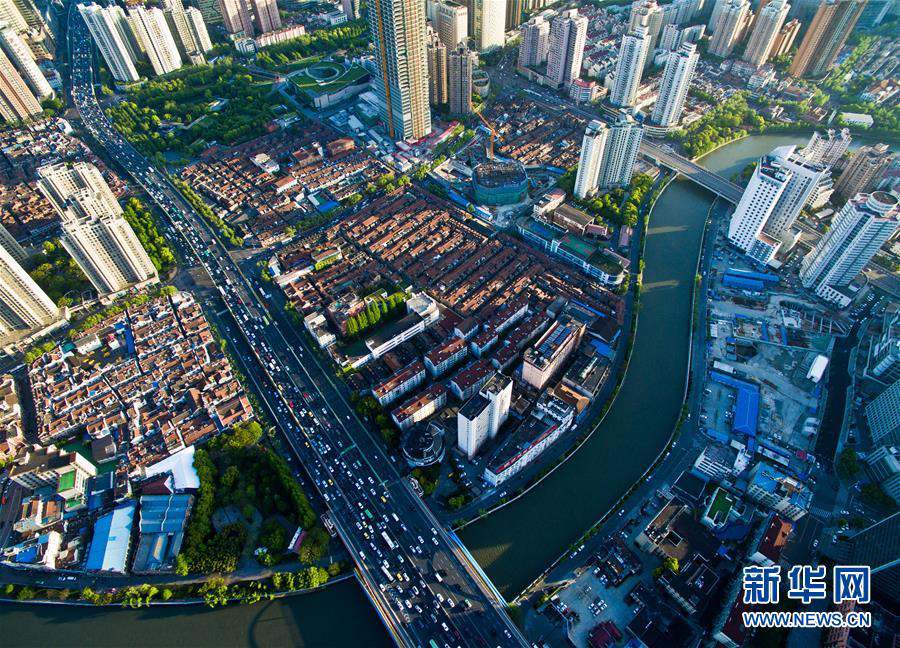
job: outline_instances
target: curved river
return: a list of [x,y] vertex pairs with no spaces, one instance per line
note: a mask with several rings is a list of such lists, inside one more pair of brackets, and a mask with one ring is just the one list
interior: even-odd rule
[[[604,423],[580,451],[528,495],[462,532],[462,538],[500,590],[509,598],[523,588],[616,502],[619,496],[637,480],[665,443],[677,418],[683,393],[689,332],[690,294],[703,225],[714,196],[685,180],[674,181],[659,198],[650,220],[640,320],[630,366],[621,390]],[[212,611],[197,607],[112,611],[85,608],[13,605],[0,607],[3,626],[17,630],[4,638],[7,646],[35,644],[51,636],[55,645],[171,645],[212,646],[233,645],[368,646],[391,645],[383,629],[357,585],[346,582],[316,594],[250,606],[236,606]],[[748,138],[713,152],[703,160],[704,165],[729,177],[755,158],[777,146],[805,142],[805,137],[797,135],[768,135]]]

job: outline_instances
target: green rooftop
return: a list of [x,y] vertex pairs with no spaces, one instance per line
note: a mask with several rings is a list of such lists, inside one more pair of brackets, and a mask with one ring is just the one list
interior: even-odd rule
[[603,251],[598,250],[587,259],[589,263],[602,270],[612,276],[620,274],[624,269],[621,263],[613,257],[604,253]]
[[706,515],[715,525],[722,524],[726,521],[729,514],[734,505],[735,501],[733,497],[721,488],[717,488]]
[[596,249],[595,245],[576,237],[570,234],[566,234],[560,241],[560,247],[586,260],[589,259]]
[[59,478],[58,492],[60,492],[74,488],[76,479],[75,472],[76,471],[72,470],[67,472],[60,475]]

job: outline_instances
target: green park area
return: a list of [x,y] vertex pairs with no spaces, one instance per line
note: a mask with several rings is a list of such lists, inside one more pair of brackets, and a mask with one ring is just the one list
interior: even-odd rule
[[213,65],[187,66],[167,75],[128,88],[125,100],[106,109],[106,113],[118,130],[144,153],[160,163],[164,152],[172,152],[182,155],[196,155],[213,142],[230,145],[258,136],[263,132],[263,126],[275,116],[274,106],[282,102],[271,94],[271,83],[257,80],[243,68],[226,58]]
[[369,73],[359,65],[350,65],[328,61],[317,61],[310,64],[291,76],[291,80],[301,98],[310,103],[318,96],[330,93],[334,93],[365,80],[369,77]]
[[[26,268],[33,279],[58,306],[70,306],[79,302],[82,296],[93,295],[92,286],[82,270],[58,240],[44,242],[41,252],[31,257],[26,264]],[[175,257],[170,247],[158,230],[154,216],[148,208],[137,198],[130,198],[123,208],[123,215],[134,231],[160,275],[165,276],[175,266]]]
[[322,56],[329,56],[337,53],[350,57],[366,52],[370,44],[368,29],[364,20],[357,20],[326,29],[320,29],[306,35],[267,47],[257,54],[256,64],[265,69],[281,72],[290,72],[308,65],[310,61]]
[[28,259],[26,268],[32,278],[58,306],[69,306],[77,303],[83,294],[92,291],[92,287],[87,277],[58,240],[44,242],[41,252]]
[[628,187],[615,189],[583,199],[574,198],[574,186],[577,175],[577,165],[568,170],[557,182],[558,186],[563,189],[575,204],[593,217],[598,224],[607,224],[615,226],[636,226],[641,207],[654,182],[653,178],[646,174],[638,174],[633,177]]
[[748,102],[746,93],[740,91],[709,111],[700,119],[685,128],[673,132],[668,136],[680,144],[689,157],[694,158],[702,155],[724,144],[744,136],[751,132],[757,132],[765,129],[766,121]]
[[195,452],[194,465],[200,479],[200,486],[188,525],[182,550],[177,559],[176,570],[179,574],[198,573],[231,573],[239,567],[258,563],[268,567],[285,559],[289,542],[299,527],[307,532],[297,556],[302,563],[314,563],[324,557],[328,546],[329,536],[320,524],[304,492],[294,478],[285,460],[273,450],[261,444],[262,429],[258,422],[253,421],[235,426],[233,431],[220,436]]

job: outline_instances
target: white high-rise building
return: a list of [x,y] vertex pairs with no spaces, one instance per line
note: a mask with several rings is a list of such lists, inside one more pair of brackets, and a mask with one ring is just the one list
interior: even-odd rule
[[807,161],[803,156],[796,152],[796,146],[785,146],[773,150],[771,155],[783,169],[790,173],[790,177],[785,188],[764,225],[763,230],[766,234],[783,241],[789,230],[817,187],[828,174],[828,167]]
[[859,194],[848,201],[835,218],[830,229],[811,252],[801,262],[800,279],[803,285],[824,299],[844,307],[852,300],[843,291],[900,226],[900,214],[897,197],[886,192],[877,191],[869,194]]
[[85,21],[90,32],[114,79],[121,82],[134,82],[140,79],[135,67],[135,54],[128,34],[130,26],[121,8],[117,6],[103,8],[94,3],[87,5],[79,4],[78,9]]
[[414,0],[374,0],[368,7],[367,14],[371,37],[375,46],[375,68],[377,72],[373,76],[373,88],[378,99],[381,117],[392,140],[418,140],[431,132],[426,44],[427,39],[424,3]]
[[567,87],[572,81],[580,77],[588,23],[588,19],[580,15],[577,9],[570,9],[562,12],[552,20],[549,39],[549,48],[547,62],[547,78],[558,87]]
[[460,408],[457,419],[458,447],[471,459],[475,456],[486,440],[495,438],[499,429],[508,417],[511,402],[512,380],[503,374],[496,374],[480,389],[478,394],[473,397]]
[[610,96],[610,101],[613,106],[622,107],[631,107],[635,105],[642,75],[644,62],[649,45],[649,39],[648,30],[644,27],[640,27],[623,37],[615,70],[615,81]]
[[701,25],[689,27],[681,28],[673,24],[668,24],[663,27],[662,34],[659,45],[660,49],[668,51],[676,51],[685,43],[691,43],[695,44],[701,40],[705,33],[705,25]]
[[743,60],[758,67],[763,65],[768,61],[774,44],[784,23],[791,6],[784,0],[772,0],[757,13],[754,27],[744,54]]
[[[186,62],[201,59],[202,50],[191,24],[187,13],[181,0],[162,0],[162,7],[169,30],[175,41],[180,55]],[[197,15],[202,22],[202,16],[197,9]],[[205,30],[205,23],[202,28]]]
[[523,67],[537,67],[546,62],[549,50],[549,44],[550,24],[543,16],[539,15],[532,18],[520,26],[521,40],[518,55],[518,66]]
[[0,22],[4,23],[18,33],[26,33],[29,29],[27,22],[14,0],[0,0]]
[[213,48],[208,32],[206,24],[201,11],[194,7],[188,7],[185,11],[188,25],[199,51],[204,54]]
[[41,113],[42,109],[36,98],[11,61],[4,53],[0,50],[0,114],[6,122],[11,123],[29,119]]
[[466,5],[447,0],[434,3],[434,27],[445,46],[450,50],[455,49],[458,45],[468,40],[468,10]]
[[41,167],[38,171],[38,187],[61,215],[63,233],[62,244],[102,296],[117,294],[133,286],[150,284],[158,279],[156,269],[134,232],[125,219],[114,195],[96,167],[86,162],[79,162],[71,165],[62,163]]
[[614,123],[610,125],[598,182],[600,189],[607,189],[626,186],[630,183],[643,135],[643,127],[633,116],[624,111],[620,111]]
[[128,10],[137,36],[143,45],[155,73],[161,75],[177,70],[182,66],[182,60],[172,33],[169,28],[164,12],[158,8],[148,8],[140,6]]
[[478,50],[483,52],[498,47],[504,47],[505,41],[506,0],[471,0],[469,7],[471,15],[469,20],[472,24],[472,35],[475,40]]
[[0,247],[3,247],[13,258],[16,262],[21,263],[26,259],[28,255],[24,249],[6,228],[0,222]]
[[723,8],[714,28],[709,47],[709,54],[723,58],[729,56],[738,42],[745,26],[750,6],[748,0],[731,0]]
[[584,134],[574,189],[574,193],[577,198],[583,199],[594,193],[598,186],[599,177],[609,130],[605,124],[597,120],[589,122]]
[[750,252],[752,247],[757,241],[762,229],[790,180],[791,173],[787,171],[771,156],[764,156],[759,162],[730,220],[728,235],[728,240],[744,252]]
[[7,55],[21,74],[23,79],[37,99],[41,101],[54,95],[52,88],[37,65],[31,50],[21,37],[11,28],[0,29],[0,44]]
[[348,21],[356,20],[360,18],[360,0],[341,0],[341,7]]
[[849,148],[852,139],[849,129],[843,128],[839,133],[833,129],[829,129],[824,137],[818,131],[814,132],[806,146],[802,149],[801,153],[806,160],[813,163],[821,163],[830,167],[835,165],[843,156]]
[[714,3],[707,26],[710,32],[714,32],[719,19],[727,6],[730,4],[731,0],[712,0]]
[[644,65],[645,70],[653,60],[653,53],[659,41],[664,21],[664,13],[655,0],[635,0],[631,6],[628,31],[633,31],[639,27],[647,27],[649,40]]
[[255,31],[248,6],[247,0],[218,0],[220,13],[221,13],[226,31],[230,34],[242,35],[249,38],[255,36]]
[[694,44],[685,42],[677,51],[670,55],[667,61],[660,86],[659,96],[652,112],[651,121],[660,126],[667,127],[676,126],[680,119],[699,55]]
[[278,7],[277,0],[250,0],[254,21],[259,33],[262,34],[280,29],[282,24]]
[[27,335],[49,328],[61,320],[60,310],[5,248],[0,245],[0,346],[5,346],[18,340]]

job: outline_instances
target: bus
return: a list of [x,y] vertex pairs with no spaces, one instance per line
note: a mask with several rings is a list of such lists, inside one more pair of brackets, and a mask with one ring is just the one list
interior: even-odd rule
[[365,514],[369,520],[373,520],[373,516],[369,509],[365,509]]
[[434,639],[430,639],[429,642],[429,644],[430,648],[439,648],[438,644],[436,643]]
[[381,536],[387,546],[390,550],[393,550],[397,547],[385,531],[381,531]]
[[382,564],[381,569],[381,570],[384,574],[388,580],[389,582],[393,583],[395,579],[394,578],[394,577],[387,568],[383,565]]

